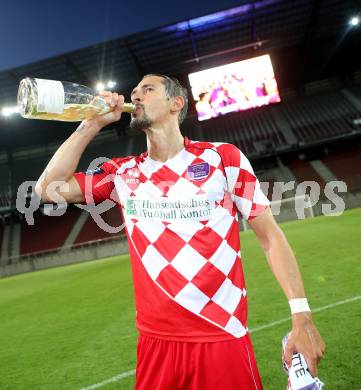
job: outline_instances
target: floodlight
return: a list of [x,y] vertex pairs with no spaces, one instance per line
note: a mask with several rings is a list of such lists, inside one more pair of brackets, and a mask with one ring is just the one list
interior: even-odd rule
[[111,89],[114,88],[117,83],[114,81],[111,80],[107,82],[107,87]]
[[96,85],[96,89],[99,91],[103,91],[105,88],[105,87],[104,83],[100,82],[99,81]]
[[18,113],[18,107],[16,106],[6,106],[8,107],[3,107],[1,110],[1,114],[6,117],[8,117],[14,114]]
[[359,25],[360,21],[361,20],[357,17],[352,17],[349,22],[349,23],[351,26],[355,26]]

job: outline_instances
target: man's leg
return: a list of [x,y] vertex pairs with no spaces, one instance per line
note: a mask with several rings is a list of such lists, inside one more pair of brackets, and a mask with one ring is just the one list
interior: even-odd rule
[[167,341],[146,336],[140,335],[138,340],[137,353],[136,383],[135,390],[177,390],[178,388],[175,379],[174,367],[173,350],[174,342]]

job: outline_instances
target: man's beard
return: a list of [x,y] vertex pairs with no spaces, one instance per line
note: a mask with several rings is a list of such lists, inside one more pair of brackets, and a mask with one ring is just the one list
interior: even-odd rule
[[130,128],[137,131],[143,131],[146,129],[150,128],[152,124],[151,120],[147,115],[144,111],[144,113],[142,117],[132,117],[130,124]]

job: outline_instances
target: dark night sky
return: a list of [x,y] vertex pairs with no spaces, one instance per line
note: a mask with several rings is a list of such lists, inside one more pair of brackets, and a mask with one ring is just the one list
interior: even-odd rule
[[100,1],[90,0],[3,0],[0,6],[0,71],[89,46],[101,42],[164,25],[200,16],[239,5],[243,1],[229,0],[212,1],[202,0],[160,1],[126,1],[104,0]]

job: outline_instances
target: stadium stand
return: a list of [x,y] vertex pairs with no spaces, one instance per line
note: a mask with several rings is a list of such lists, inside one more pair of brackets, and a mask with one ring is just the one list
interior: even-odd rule
[[299,183],[306,181],[314,181],[318,183],[321,187],[322,188],[324,188],[325,184],[326,184],[324,180],[316,171],[312,166],[309,161],[305,160],[292,160],[294,161],[288,163],[288,166],[291,170]]
[[60,216],[52,216],[42,215],[41,213],[37,213],[33,216],[35,221],[34,225],[28,225],[24,219],[21,223],[21,230],[20,253],[21,255],[58,248],[59,248],[63,245],[80,214],[80,210],[72,207],[69,207],[64,215]]
[[184,133],[188,138],[201,141],[205,140],[217,142],[229,142],[238,146],[246,155],[250,156],[254,155],[267,154],[277,149],[281,149],[288,146],[285,136],[277,124],[271,113],[274,107],[265,107],[239,113],[229,114],[224,117],[219,117],[215,118],[210,121],[199,122],[193,117],[187,119],[182,127]]
[[355,149],[357,150],[352,150],[333,153],[321,159],[328,168],[336,175],[339,180],[344,180],[346,183],[349,191],[355,191],[361,189],[361,149]]
[[282,146],[287,145],[287,141],[274,120],[270,112],[270,107],[265,107],[233,114],[224,117],[216,118],[214,120],[201,123],[203,134],[207,134],[208,138],[223,142],[230,142],[236,144],[246,155],[252,155],[258,153],[268,152]]
[[360,113],[347,99],[338,92],[329,93],[304,97],[285,102],[278,107],[290,124],[292,129],[300,144],[305,144],[349,134],[354,132],[354,128],[351,123],[351,119]]
[[[76,244],[92,241],[104,239],[114,235],[125,234],[124,230],[118,233],[110,233],[100,228],[93,218],[89,215],[86,221],[74,242]],[[117,228],[121,226],[123,220],[117,207],[115,206],[109,210],[101,215],[102,218],[106,224],[113,228]]]

